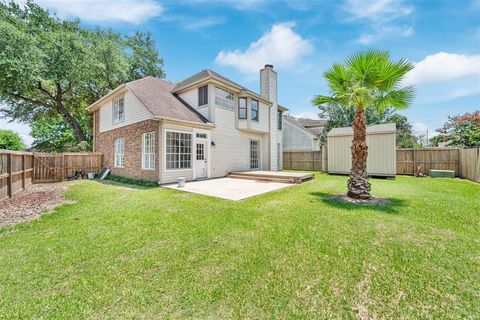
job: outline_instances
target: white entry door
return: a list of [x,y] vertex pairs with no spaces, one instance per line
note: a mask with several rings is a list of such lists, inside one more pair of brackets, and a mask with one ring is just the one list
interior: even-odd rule
[[206,155],[207,143],[205,142],[197,142],[196,145],[196,160],[195,166],[196,174],[196,178],[203,178],[207,177],[207,160]]

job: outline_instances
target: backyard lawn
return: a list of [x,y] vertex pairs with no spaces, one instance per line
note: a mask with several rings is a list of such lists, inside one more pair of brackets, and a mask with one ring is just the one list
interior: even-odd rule
[[464,180],[399,177],[395,180],[372,180],[374,196],[391,198],[393,203],[386,207],[358,207],[324,200],[325,195],[345,192],[347,177],[317,174],[314,181],[237,202],[159,188],[144,189],[87,181],[75,182],[65,196],[76,203],[65,205],[35,221],[0,229],[0,318],[163,318],[202,318],[219,319],[242,318],[412,318],[450,319],[480,318],[480,185]]

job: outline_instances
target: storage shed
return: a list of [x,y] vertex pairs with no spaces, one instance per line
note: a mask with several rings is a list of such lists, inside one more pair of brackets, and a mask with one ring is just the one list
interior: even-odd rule
[[[387,124],[373,125],[367,127],[367,144],[368,148],[367,169],[368,176],[378,176],[391,177],[396,175],[396,127],[395,123],[389,123]],[[328,133],[327,138],[328,170],[329,173],[343,174],[349,174],[351,169],[351,150],[353,135],[353,131],[350,126],[345,128],[334,128]]]

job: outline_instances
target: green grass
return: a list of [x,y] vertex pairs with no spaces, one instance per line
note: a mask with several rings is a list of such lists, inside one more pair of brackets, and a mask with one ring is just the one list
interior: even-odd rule
[[128,189],[121,186],[88,181],[75,182],[66,195],[77,203],[63,206],[37,220],[0,231],[0,318],[49,318],[56,319],[87,318],[203,318],[218,319],[241,318],[411,318],[449,319],[480,318],[480,185],[464,180],[399,177],[395,180],[373,180],[373,195],[393,199],[389,207],[359,207],[325,200],[324,195],[345,192],[346,177],[317,174],[315,181],[238,202],[234,202],[161,188]]

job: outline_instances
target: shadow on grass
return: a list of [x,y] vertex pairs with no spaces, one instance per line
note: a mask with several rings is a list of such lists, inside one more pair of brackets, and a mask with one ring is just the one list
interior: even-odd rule
[[310,194],[319,198],[319,200],[329,206],[341,209],[350,210],[348,211],[355,210],[360,210],[367,209],[381,212],[389,214],[401,214],[397,209],[405,206],[406,204],[404,200],[392,198],[386,198],[392,202],[387,205],[358,205],[352,204],[338,200],[328,199],[327,197],[333,195],[328,193],[318,192],[311,192]]

